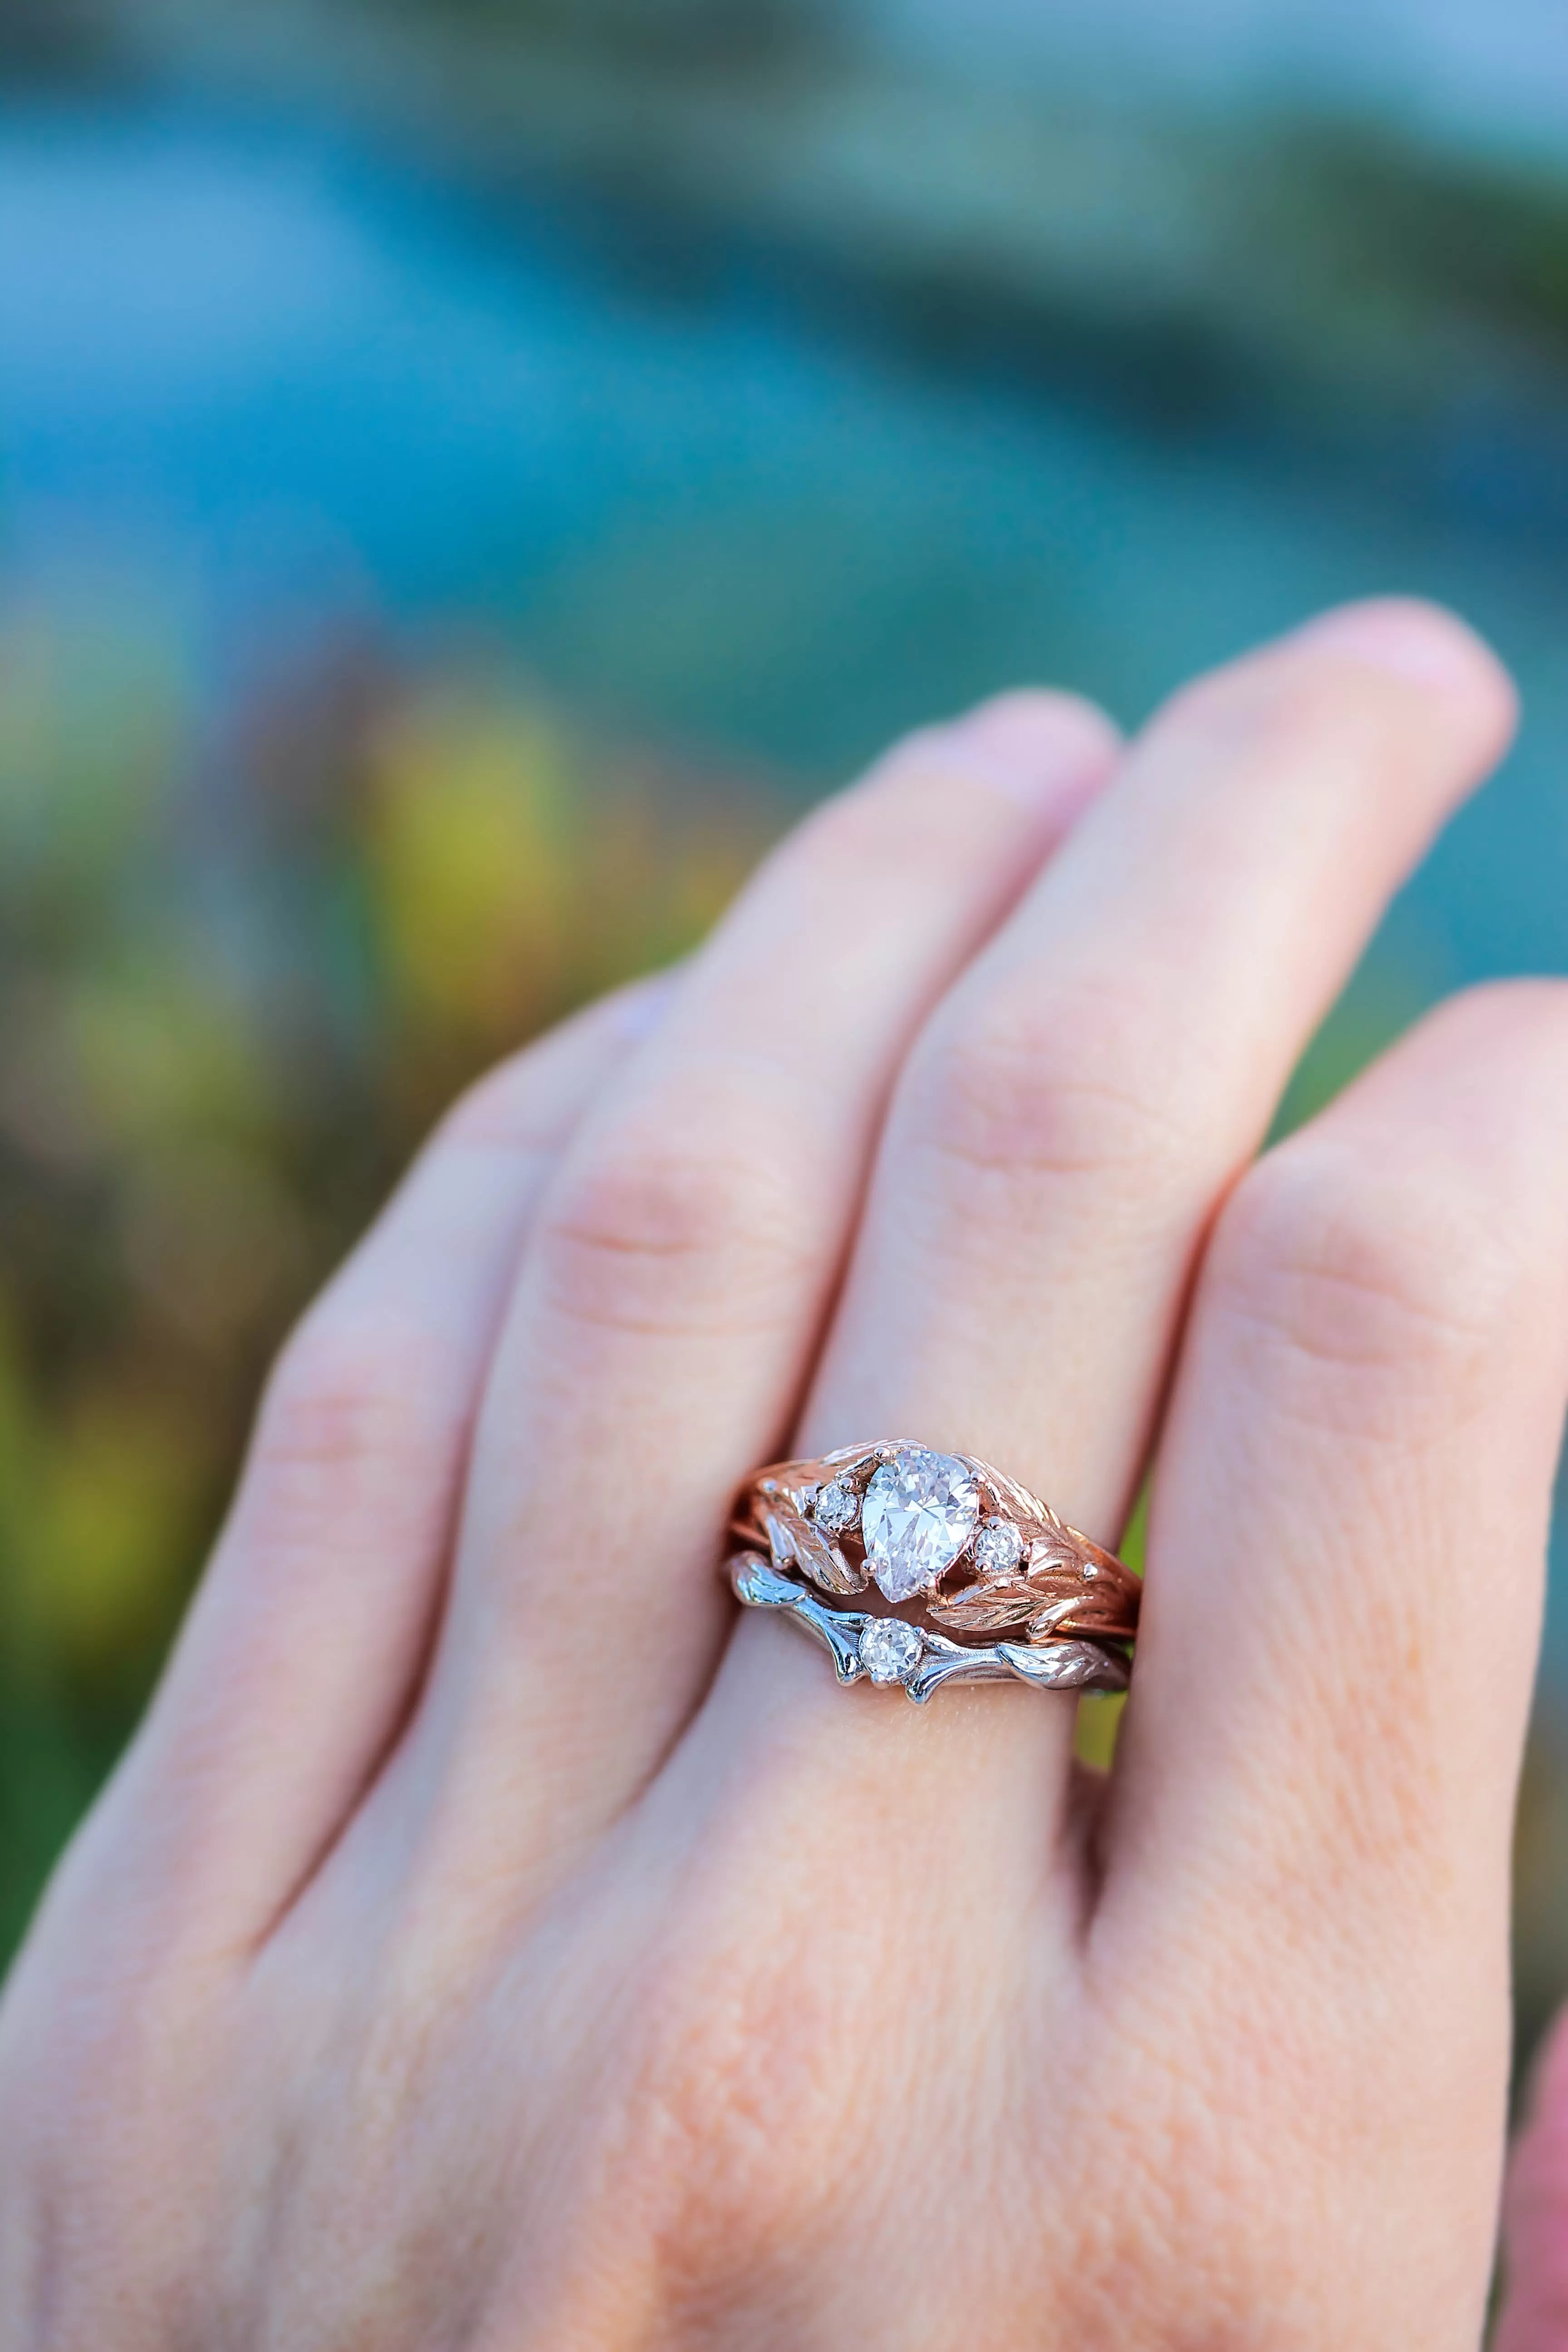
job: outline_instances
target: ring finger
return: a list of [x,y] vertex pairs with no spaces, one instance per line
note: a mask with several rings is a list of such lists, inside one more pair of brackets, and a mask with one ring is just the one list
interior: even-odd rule
[[[893,1102],[843,1305],[806,1413],[801,1444],[807,1452],[901,1432],[992,1460],[1101,1540],[1114,1540],[1143,1464],[1194,1261],[1219,1199],[1259,1142],[1296,1057],[1345,979],[1387,901],[1448,812],[1500,753],[1511,719],[1511,693],[1493,659],[1451,618],[1418,605],[1383,604],[1344,610],[1189,688],[1157,719],[1017,913],[939,1007],[910,1059]],[[1018,1688],[946,1696],[935,1722],[910,1717],[893,1734],[884,1709],[846,1706],[808,1652],[788,1675],[903,1772],[918,1751],[917,1788],[940,1775],[949,1803],[958,1756],[990,1773],[1004,1730],[1067,1755],[1073,1712]],[[778,1686],[778,1634],[762,1619],[748,1627],[718,1711],[755,1719]],[[979,1707],[992,1729],[977,1742],[962,1728]]]

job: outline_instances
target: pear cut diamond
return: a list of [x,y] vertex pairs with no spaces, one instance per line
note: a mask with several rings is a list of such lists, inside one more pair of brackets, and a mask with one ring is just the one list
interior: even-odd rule
[[963,1461],[919,1447],[903,1448],[879,1468],[868,1485],[861,1511],[861,1528],[867,1559],[878,1586],[889,1601],[901,1602],[931,1585],[959,1558],[974,1534],[981,1510],[981,1491],[975,1475]]

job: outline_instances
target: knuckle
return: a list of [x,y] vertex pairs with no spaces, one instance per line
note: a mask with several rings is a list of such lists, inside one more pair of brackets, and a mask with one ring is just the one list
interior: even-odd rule
[[437,1384],[432,1381],[432,1337],[392,1310],[340,1306],[330,1294],[301,1322],[277,1362],[263,1400],[253,1452],[253,1465],[265,1475],[309,1484],[357,1472],[374,1474],[426,1450]]
[[1288,1368],[1296,1402],[1310,1417],[1347,1417],[1362,1429],[1376,1429],[1364,1416],[1381,1392],[1404,1414],[1424,1397],[1448,1414],[1466,1415],[1479,1401],[1510,1319],[1523,1275],[1512,1245],[1469,1186],[1447,1171],[1394,1154],[1381,1165],[1316,1137],[1285,1145],[1258,1163],[1243,1181],[1222,1219],[1211,1259],[1211,1278],[1222,1306],[1261,1336],[1266,1359]]
[[800,2146],[791,2151],[792,2126],[802,2140],[814,2138],[807,2118],[811,2090],[809,2063],[794,2031],[789,1991],[779,1971],[740,1968],[721,1973],[706,1968],[678,1987],[667,1982],[654,1991],[635,2093],[639,2131],[665,2142],[664,2154],[679,2158],[674,2166],[637,2165],[645,2178],[679,2178],[687,2228],[698,2242],[728,2237],[743,2215],[766,2229],[766,2216],[794,2216],[812,2165]]
[[782,1163],[731,1137],[705,1148],[698,1132],[679,1138],[629,1129],[582,1169],[542,1223],[536,1249],[551,1306],[573,1322],[654,1330],[712,1328],[716,1318],[745,1328],[799,1277],[807,1253],[801,1234],[801,1208]]
[[[861,2005],[827,1964],[805,1912],[771,1898],[760,1910],[755,1857],[740,1889],[734,1883],[731,1852],[722,1868],[699,1862],[679,1922],[645,1939],[635,2007],[623,2024],[618,2074],[625,2089],[609,2128],[616,2150],[615,2200],[620,2209],[639,2206],[647,2241],[658,2245],[668,2290],[699,2294],[738,2264],[753,2268],[802,2238],[840,2173],[848,2116],[864,2084],[866,2040]],[[755,1930],[763,1917],[771,1928],[764,1939]]]
[[746,1222],[743,1202],[752,1190],[754,1173],[729,1157],[721,1159],[678,1145],[635,1137],[621,1139],[579,1177],[552,1226],[552,1236],[595,1256],[615,1260],[680,1262],[727,1251],[742,1238]]
[[[866,773],[858,786],[824,803],[805,830],[812,856],[858,874],[870,856],[881,872],[924,869],[936,861],[942,878],[950,882],[954,854],[973,838],[983,811],[976,803],[976,788],[1001,788],[1003,798],[1016,798],[1020,774],[1091,776],[1113,757],[1119,740],[1111,722],[1090,703],[1065,692],[1025,688],[999,695],[958,721],[920,729],[899,740]],[[889,796],[897,800],[896,815],[889,823]]]
[[[823,803],[803,829],[800,841],[814,871],[825,877],[838,873],[856,882],[872,860],[884,879],[936,868],[950,877],[954,854],[973,819],[973,765],[949,730],[934,727],[904,738],[876,764],[858,786]],[[897,821],[889,821],[887,795],[897,796]]]
[[1144,1190],[1153,1172],[1191,1160],[1191,1139],[1166,1097],[1138,1011],[1102,992],[1087,1001],[1021,999],[1021,992],[994,998],[935,1038],[917,1064],[904,1108],[917,1141],[947,1165],[983,1179],[988,1175],[1088,1176],[1102,1186]]

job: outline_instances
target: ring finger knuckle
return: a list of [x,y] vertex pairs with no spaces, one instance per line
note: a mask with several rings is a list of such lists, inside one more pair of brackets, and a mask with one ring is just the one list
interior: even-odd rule
[[969,1189],[999,1178],[1088,1180],[1108,1210],[1120,1192],[1141,1192],[1190,1155],[1187,1130],[1166,1097],[1139,1008],[1117,1003],[1103,992],[1081,1001],[1056,992],[1005,992],[946,1026],[913,1073],[903,1116],[915,1141],[938,1160],[947,1183]]

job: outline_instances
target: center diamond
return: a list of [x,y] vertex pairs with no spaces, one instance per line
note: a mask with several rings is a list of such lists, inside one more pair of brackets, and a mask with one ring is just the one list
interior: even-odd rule
[[958,1559],[974,1533],[981,1509],[981,1492],[974,1475],[963,1461],[921,1448],[903,1448],[876,1472],[866,1491],[860,1521],[866,1553],[878,1586],[890,1602],[903,1601],[933,1583]]

